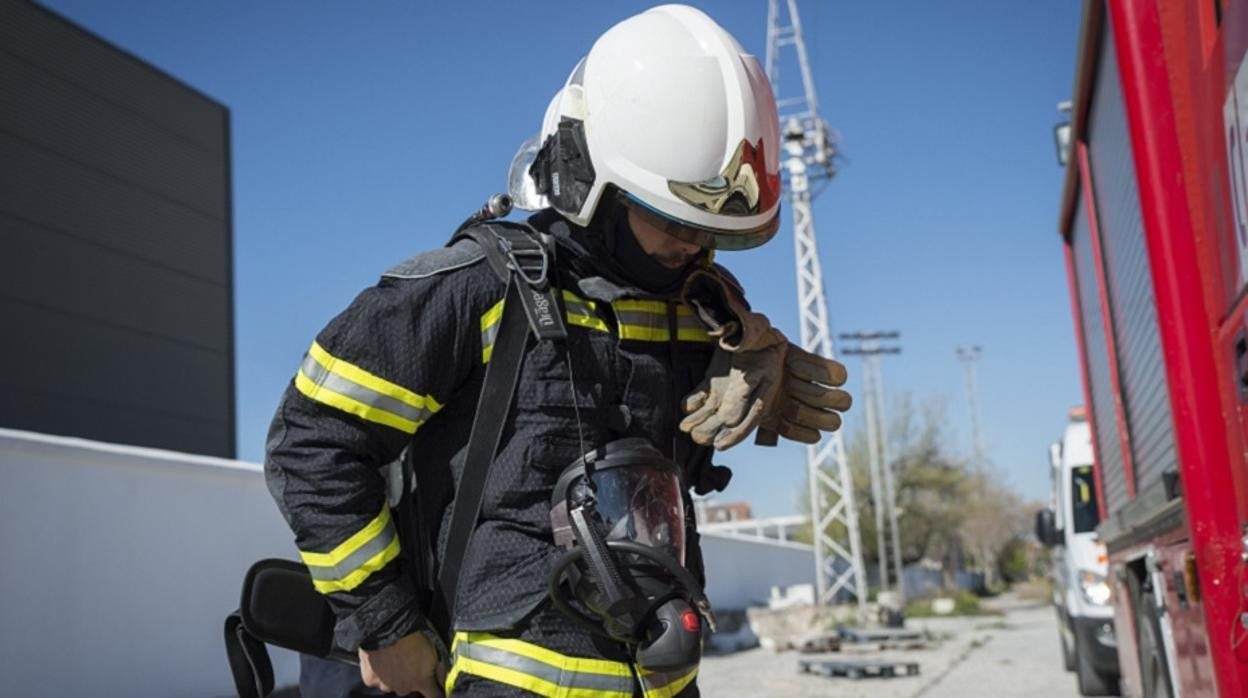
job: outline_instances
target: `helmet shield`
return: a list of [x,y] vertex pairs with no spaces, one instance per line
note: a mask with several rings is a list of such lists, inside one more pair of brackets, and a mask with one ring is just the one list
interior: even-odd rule
[[541,134],[534,134],[521,144],[511,162],[508,175],[508,192],[516,208],[529,211],[537,211],[550,205],[545,196],[538,192],[536,184],[529,173],[531,167],[541,147]]
[[620,202],[629,209],[635,212],[648,224],[679,240],[702,247],[728,251],[754,248],[768,242],[778,231],[780,219],[778,205],[774,216],[769,221],[758,227],[747,230],[726,230],[701,226],[670,217],[648,206],[639,199],[629,194],[620,192],[619,197]]

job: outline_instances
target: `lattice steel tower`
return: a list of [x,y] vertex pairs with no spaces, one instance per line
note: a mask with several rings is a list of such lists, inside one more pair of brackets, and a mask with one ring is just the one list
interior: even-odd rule
[[[790,194],[796,256],[797,286],[802,348],[832,359],[834,354],[811,206],[811,202],[834,175],[835,144],[828,124],[818,116],[817,100],[795,0],[769,0],[766,69],[777,100],[785,152],[786,185]],[[843,591],[855,596],[861,621],[865,618],[866,587],[853,485],[840,432],[835,432],[818,444],[807,447],[807,462],[819,603],[830,603]],[[785,98],[780,88],[781,51],[786,48],[794,48],[802,79],[802,95]],[[781,16],[787,8],[787,25]]]

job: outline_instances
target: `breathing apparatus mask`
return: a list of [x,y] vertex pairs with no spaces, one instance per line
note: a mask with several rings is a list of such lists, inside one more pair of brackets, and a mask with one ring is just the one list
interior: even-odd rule
[[556,608],[593,633],[627,644],[639,666],[652,672],[690,667],[700,661],[703,621],[714,632],[714,620],[708,601],[691,573],[684,568],[685,534],[684,508],[678,466],[642,438],[629,438],[612,442],[572,462],[561,475],[553,492],[551,518],[555,542],[568,551],[558,560],[549,579],[549,593]]

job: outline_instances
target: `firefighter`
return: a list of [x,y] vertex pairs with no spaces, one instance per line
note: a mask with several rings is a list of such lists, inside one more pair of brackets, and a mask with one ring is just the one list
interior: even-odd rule
[[[428,621],[428,592],[447,543],[449,513],[502,314],[505,286],[472,239],[415,256],[387,272],[317,335],[276,411],[266,446],[265,477],[319,591],[326,595],[336,615],[335,644],[358,654],[360,668],[304,663],[303,696],[366,694],[361,684],[400,695],[695,696],[702,627],[710,619],[688,490],[723,489],[726,469],[711,464],[712,451],[734,446],[760,426],[807,444],[840,424],[839,412],[849,407],[843,366],[799,351],[746,304],[734,280],[710,260],[714,250],[747,249],[767,242],[779,228],[779,136],[775,102],[759,63],[710,18],[694,8],[670,5],[651,9],[608,29],[576,67],[545,113],[538,152],[523,172],[548,205],[526,223],[553,241],[550,274],[560,291],[567,341],[529,341],[521,372],[456,588],[448,648]],[[415,525],[400,527],[386,497],[385,465],[405,457],[415,475]],[[633,637],[639,619],[672,614],[679,637]],[[600,598],[609,579],[629,598],[608,605]],[[596,554],[625,544],[637,555]]]

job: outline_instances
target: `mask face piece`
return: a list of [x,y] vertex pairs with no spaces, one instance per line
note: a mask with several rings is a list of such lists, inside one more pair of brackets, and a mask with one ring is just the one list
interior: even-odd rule
[[677,466],[641,438],[616,440],[567,467],[555,487],[551,513],[555,542],[568,550],[556,565],[550,580],[550,593],[555,606],[589,630],[629,645],[639,666],[653,671],[690,667],[700,660],[703,617],[711,623],[709,604],[693,576],[683,567],[685,538],[683,501]]

